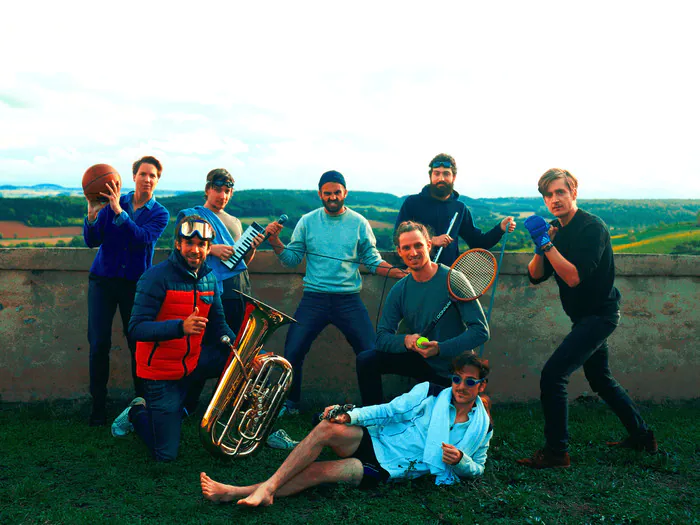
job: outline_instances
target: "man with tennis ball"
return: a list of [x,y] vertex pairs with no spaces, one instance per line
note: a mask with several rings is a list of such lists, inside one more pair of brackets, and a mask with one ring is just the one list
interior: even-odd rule
[[520,459],[518,463],[534,469],[567,467],[571,464],[568,452],[568,437],[567,386],[570,375],[581,366],[591,387],[612,409],[629,432],[629,438],[609,445],[655,453],[658,447],[653,433],[644,421],[637,407],[627,393],[613,377],[608,364],[608,338],[618,326],[620,318],[619,303],[621,295],[614,285],[615,268],[609,231],[601,219],[576,207],[578,180],[568,171],[555,168],[544,173],[539,180],[538,188],[549,211],[557,218],[549,224],[541,217],[531,216],[524,223],[535,244],[535,253],[527,268],[532,284],[539,284],[554,275],[559,289],[562,305],[574,326],[543,367],[540,380],[541,398],[545,421],[545,446],[530,458]]
[[[423,337],[420,332],[426,328],[451,298],[448,288],[448,267],[430,261],[431,240],[425,225],[407,220],[397,227],[394,238],[398,253],[408,268],[409,274],[394,285],[387,298],[377,330],[376,349],[362,352],[357,356],[356,367],[363,406],[384,403],[381,378],[384,373],[412,377],[419,381],[428,381],[443,386],[449,386],[449,363],[458,355],[479,346],[488,340],[489,332],[483,311],[478,301],[457,302],[444,313],[432,330]],[[401,320],[409,330],[409,334],[398,334],[397,329]]]

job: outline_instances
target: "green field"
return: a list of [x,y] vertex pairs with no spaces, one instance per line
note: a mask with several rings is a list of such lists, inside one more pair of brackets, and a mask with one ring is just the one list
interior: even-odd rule
[[615,253],[646,253],[663,254],[674,253],[677,246],[684,243],[700,242],[700,227],[693,223],[685,222],[673,224],[656,226],[613,236],[612,241]]

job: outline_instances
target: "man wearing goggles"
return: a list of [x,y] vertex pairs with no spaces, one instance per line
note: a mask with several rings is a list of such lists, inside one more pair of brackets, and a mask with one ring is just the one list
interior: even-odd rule
[[457,258],[459,254],[458,236],[462,238],[471,248],[479,248],[490,249],[499,242],[506,229],[512,233],[516,225],[513,217],[506,217],[485,234],[476,227],[471,213],[464,203],[459,200],[459,194],[453,188],[457,173],[456,162],[452,156],[442,153],[434,157],[429,164],[429,182],[420,193],[407,197],[400,210],[395,225],[395,230],[403,221],[414,221],[428,226],[434,235],[431,239],[433,249],[443,248],[438,262],[449,267]]
[[210,252],[215,231],[211,224],[200,216],[190,215],[179,220],[175,229],[175,248],[167,260],[147,270],[137,284],[135,301],[129,326],[129,334],[136,342],[137,375],[144,382],[144,396],[135,398],[112,425],[112,435],[119,438],[135,430],[157,461],[172,461],[178,456],[182,418],[188,391],[203,387],[205,379],[220,376],[229,353],[219,342],[223,334],[234,340],[235,335],[226,323],[215,276],[205,261]]
[[[409,392],[386,404],[355,408],[330,417],[336,406],[325,408],[324,418],[295,449],[272,477],[260,484],[248,486],[224,485],[213,480],[204,473],[199,474],[204,497],[215,502],[236,501],[243,506],[266,506],[272,504],[275,498],[292,495],[321,483],[341,482],[362,488],[372,488],[388,481],[408,480],[430,474],[436,477],[435,484],[452,484],[461,479],[483,475],[490,440],[493,433],[487,402],[481,398],[489,371],[488,362],[471,352],[464,352],[452,361],[453,383],[445,388],[426,382],[418,384]],[[316,461],[324,447],[330,447],[341,458],[334,461]]]

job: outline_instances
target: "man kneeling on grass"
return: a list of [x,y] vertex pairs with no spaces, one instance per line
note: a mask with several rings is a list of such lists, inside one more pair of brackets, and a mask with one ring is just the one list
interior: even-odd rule
[[[388,481],[406,480],[429,474],[436,475],[436,484],[453,484],[461,478],[483,474],[489,442],[493,433],[487,406],[478,395],[484,391],[489,370],[488,363],[471,352],[465,352],[454,359],[452,366],[451,387],[443,388],[426,382],[418,384],[409,392],[386,404],[355,408],[334,418],[322,420],[291,453],[278,470],[265,482],[249,486],[222,485],[201,472],[200,478],[203,495],[213,502],[229,502],[237,499],[240,506],[271,506],[275,496],[288,496],[323,483],[346,483],[363,488],[371,488]],[[315,462],[325,446],[330,447],[342,460]],[[327,407],[323,415],[328,416],[333,407]]]

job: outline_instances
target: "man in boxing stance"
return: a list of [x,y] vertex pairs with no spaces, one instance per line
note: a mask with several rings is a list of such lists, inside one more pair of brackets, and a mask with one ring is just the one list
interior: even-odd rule
[[557,283],[563,308],[572,321],[572,329],[545,364],[540,378],[541,400],[545,422],[545,446],[530,458],[520,459],[518,463],[534,469],[569,467],[570,463],[568,448],[569,435],[568,429],[567,384],[572,373],[581,366],[591,387],[611,408],[629,432],[629,437],[622,441],[608,444],[655,453],[658,447],[654,435],[643,419],[637,407],[628,394],[613,377],[608,364],[609,352],[607,339],[618,326],[620,318],[619,304],[621,295],[614,285],[615,269],[610,234],[604,222],[598,217],[578,208],[577,203],[578,180],[569,172],[562,169],[550,169],[539,178],[538,188],[549,211],[557,218],[548,225],[542,217],[530,216],[525,223],[535,245],[535,253],[528,265],[529,280],[534,284],[539,284],[553,275]]

